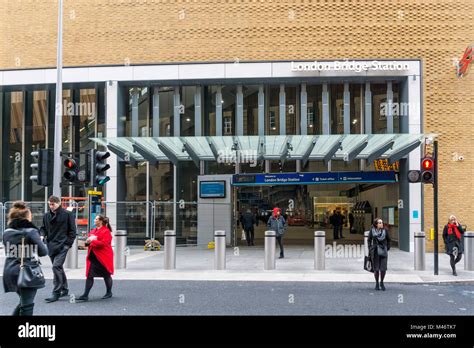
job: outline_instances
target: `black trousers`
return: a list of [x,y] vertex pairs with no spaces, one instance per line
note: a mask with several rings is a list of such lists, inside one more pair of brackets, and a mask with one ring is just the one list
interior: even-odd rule
[[66,275],[63,267],[69,248],[65,248],[65,250],[63,250],[58,253],[51,256],[50,257],[52,264],[53,276],[54,274],[53,283],[53,294],[60,295],[61,291],[68,291],[68,285]]
[[280,256],[284,256],[283,238],[283,236],[277,236],[276,239],[278,242],[280,249]]
[[252,228],[245,228],[244,230],[247,242],[247,243],[249,246],[254,244],[254,229]]
[[339,237],[339,226],[336,226],[336,224],[333,228],[333,239],[338,239]]
[[19,297],[20,302],[14,310],[12,315],[17,316],[32,316],[34,307],[34,299],[37,293],[37,289],[25,288],[16,290]]

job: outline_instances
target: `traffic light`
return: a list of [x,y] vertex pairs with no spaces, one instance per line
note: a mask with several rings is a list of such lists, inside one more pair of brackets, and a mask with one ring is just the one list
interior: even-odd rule
[[48,186],[52,184],[53,165],[54,155],[52,149],[39,149],[39,150],[31,152],[33,162],[30,166],[32,170],[32,175],[30,176],[30,180],[34,181],[40,186]]
[[68,182],[72,183],[76,183],[78,180],[78,174],[79,170],[78,165],[75,159],[71,157],[69,157],[64,160],[63,165],[64,163],[64,169],[63,178],[67,180]]
[[424,183],[434,183],[434,159],[431,157],[423,157],[421,163],[421,182]]
[[90,175],[89,174],[90,182],[90,186],[93,187],[102,186],[111,179],[106,174],[106,170],[110,169],[110,165],[106,163],[106,159],[110,156],[110,152],[104,151],[98,151],[94,149],[89,150]]

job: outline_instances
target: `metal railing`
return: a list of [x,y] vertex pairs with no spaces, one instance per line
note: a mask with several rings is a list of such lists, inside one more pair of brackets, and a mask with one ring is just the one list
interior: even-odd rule
[[[216,207],[219,203],[205,203],[178,201],[133,201],[111,202],[103,201],[101,205],[100,213],[110,217],[114,230],[125,230],[127,234],[127,244],[132,245],[144,245],[144,241],[148,239],[154,239],[164,243],[164,231],[176,229],[176,241],[177,245],[197,245],[198,208],[217,212],[209,219],[210,233],[214,234],[215,230],[222,229],[218,222],[219,218]],[[72,199],[67,202],[66,208],[75,211],[78,232],[78,236],[82,236],[87,233],[87,222],[89,209],[87,201],[76,201]],[[47,202],[37,202],[26,202],[33,214],[33,222],[39,229],[42,225],[42,218],[49,208]],[[0,237],[3,236],[3,232],[6,227],[6,222],[8,211],[14,202],[0,203]],[[176,204],[176,218],[173,215]],[[226,231],[229,236],[232,231]],[[174,224],[176,219],[176,228]]]

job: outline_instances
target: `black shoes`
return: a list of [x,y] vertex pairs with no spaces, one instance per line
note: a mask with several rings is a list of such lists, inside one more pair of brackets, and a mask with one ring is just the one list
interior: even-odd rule
[[379,284],[377,281],[375,288],[375,290],[379,291],[380,289]]
[[102,298],[103,299],[107,299],[112,297],[112,293],[111,292],[107,292]]
[[60,297],[65,297],[69,295],[69,291],[68,290],[65,290],[61,291],[61,292],[59,297],[62,298]]
[[79,296],[77,299],[76,297],[76,301],[85,302],[89,301],[88,300],[88,296],[84,295]]
[[283,259],[284,257],[284,255],[280,255],[279,258],[279,259]]
[[382,290],[383,291],[387,290],[386,289],[383,282],[380,283],[380,287]]
[[455,269],[453,272],[453,276],[457,276],[457,273]]
[[45,299],[46,302],[49,303],[55,302],[59,300],[60,296],[56,294],[54,294],[50,297]]

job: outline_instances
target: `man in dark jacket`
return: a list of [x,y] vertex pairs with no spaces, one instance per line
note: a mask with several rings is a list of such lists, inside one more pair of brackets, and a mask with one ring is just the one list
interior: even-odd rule
[[48,200],[50,211],[43,216],[43,224],[41,228],[41,233],[45,236],[47,243],[49,256],[51,260],[54,277],[53,282],[54,286],[52,296],[46,299],[48,303],[57,301],[61,297],[69,295],[67,279],[63,267],[68,251],[73,244],[76,237],[76,225],[74,215],[61,207],[61,203],[59,197],[51,196]]
[[284,258],[283,236],[287,228],[287,224],[286,221],[282,215],[281,217],[281,212],[279,208],[275,207],[273,210],[273,214],[269,219],[266,225],[270,228],[268,229],[275,231],[276,235],[276,239],[279,244],[280,250],[280,259]]
[[334,240],[339,239],[339,233],[338,220],[336,210],[334,210],[332,215],[330,217],[329,221],[330,223],[333,227],[333,238]]
[[254,245],[254,225],[256,222],[255,215],[251,213],[251,209],[247,209],[247,210],[242,216],[241,220],[243,229],[244,229],[245,234],[248,246]]

